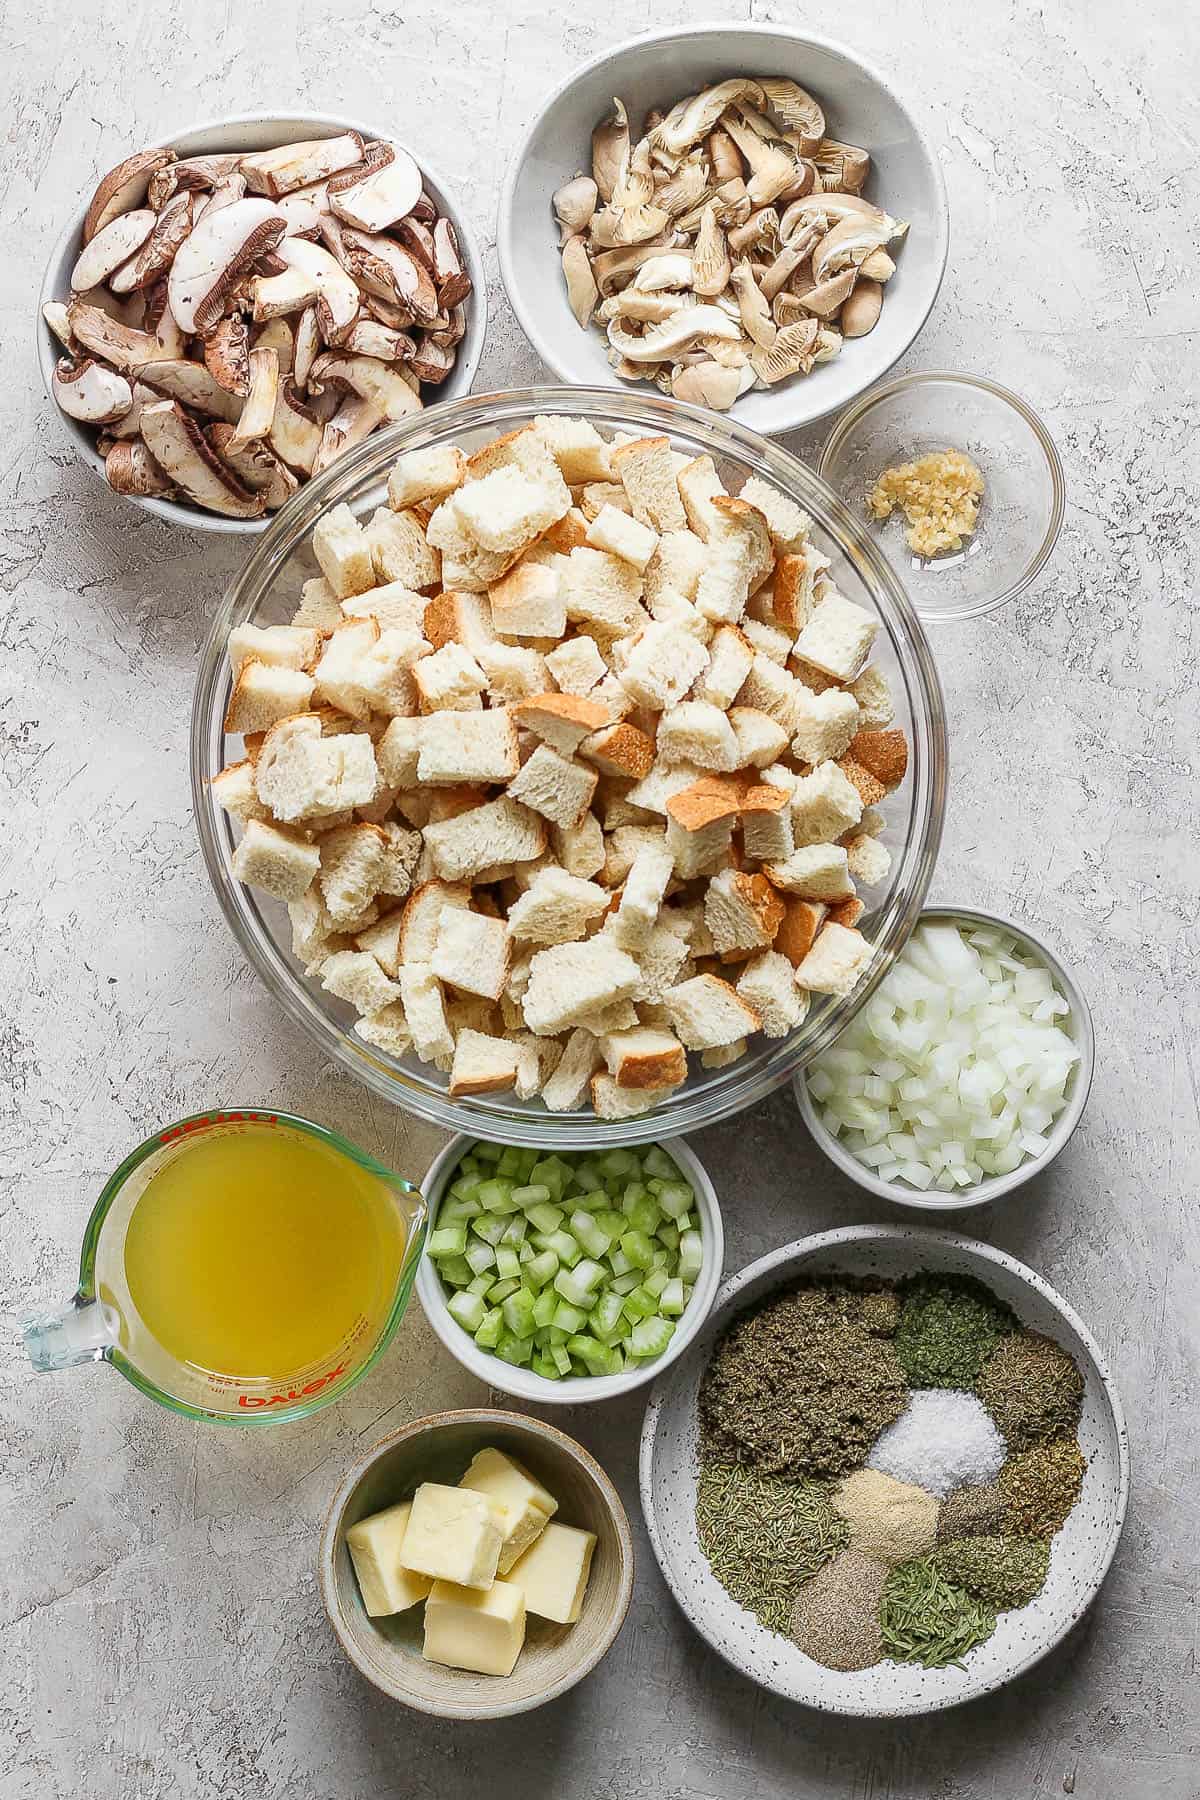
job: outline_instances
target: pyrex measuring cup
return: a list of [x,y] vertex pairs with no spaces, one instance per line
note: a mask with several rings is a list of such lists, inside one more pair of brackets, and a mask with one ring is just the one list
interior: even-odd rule
[[[406,1308],[425,1236],[427,1211],[418,1189],[327,1129],[295,1116],[259,1109],[237,1109],[198,1114],[163,1129],[141,1144],[109,1178],[90,1216],[83,1241],[78,1289],[68,1307],[25,1320],[25,1345],[35,1368],[44,1372],[105,1360],[143,1393],[187,1417],[257,1427],[301,1417],[343,1394],[365,1374],[390,1341]],[[275,1310],[279,1367],[206,1366],[238,1360],[190,1353],[178,1339],[170,1304],[173,1291],[203,1344],[206,1311],[227,1317],[240,1306],[259,1340],[270,1319],[253,1304]],[[139,1208],[152,1190],[155,1207],[169,1182],[176,1210],[167,1217],[188,1228],[214,1193],[209,1178],[214,1168],[241,1169],[250,1181],[236,1184],[245,1210],[219,1220],[205,1259],[172,1263],[161,1217]],[[352,1194],[357,1220],[355,1283],[347,1287],[345,1261],[335,1252],[310,1264],[291,1292],[287,1232],[329,1223],[323,1207],[323,1185],[342,1199]],[[274,1188],[278,1257],[264,1238],[254,1199],[268,1187],[256,1181],[262,1162],[285,1154],[301,1156],[306,1180]],[[330,1339],[315,1350],[304,1331],[326,1295],[323,1268],[338,1299],[329,1324]],[[131,1291],[131,1275],[156,1323],[152,1328]],[[189,1207],[189,1180],[198,1206]]]

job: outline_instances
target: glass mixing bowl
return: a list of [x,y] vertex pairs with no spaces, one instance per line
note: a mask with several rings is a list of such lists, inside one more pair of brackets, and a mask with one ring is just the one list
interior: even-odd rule
[[[685,1133],[738,1112],[782,1084],[837,1035],[887,971],[920,914],[940,843],[948,760],[943,701],[929,645],[900,581],[858,521],[825,485],[790,454],[743,427],[677,402],[590,388],[554,387],[469,397],[439,405],[372,437],[299,491],[259,541],[216,612],[201,662],[191,720],[191,766],[194,808],[205,862],[221,907],[244,954],[285,1011],[336,1061],[382,1097],[448,1129],[527,1146],[624,1145]],[[411,1055],[395,1060],[354,1035],[354,1011],[305,976],[291,952],[287,909],[237,882],[230,871],[237,823],[212,800],[209,779],[241,754],[240,739],[227,746],[223,726],[231,685],[225,646],[229,631],[242,623],[286,623],[297,607],[302,583],[319,573],[309,543],[317,520],[340,503],[361,515],[385,501],[388,470],[400,452],[454,442],[468,452],[540,414],[584,416],[604,434],[665,435],[688,457],[710,455],[727,487],[735,493],[754,474],[774,483],[807,510],[840,591],[881,618],[875,653],[895,689],[896,722],[908,735],[911,755],[905,783],[887,800],[884,839],[894,859],[887,883],[863,893],[868,909],[861,926],[876,948],[867,976],[847,999],[815,998],[803,1024],[783,1040],[757,1039],[742,1060],[715,1072],[699,1068],[652,1112],[627,1120],[601,1121],[590,1113],[556,1114],[507,1094],[450,1099],[445,1075]]]

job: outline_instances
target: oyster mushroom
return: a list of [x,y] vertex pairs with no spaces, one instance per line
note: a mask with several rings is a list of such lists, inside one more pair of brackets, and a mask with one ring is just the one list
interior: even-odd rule
[[119,494],[136,497],[164,497],[174,494],[173,484],[155,461],[145,443],[137,438],[112,444],[105,456],[105,475],[110,487]]
[[782,247],[759,281],[759,285],[765,299],[772,301],[789,282],[810,256],[821,235],[820,228],[813,224],[807,232],[798,235]]
[[620,287],[643,267],[664,253],[668,241],[665,236],[659,240],[622,250],[600,252],[592,258],[592,269],[600,294],[606,296]]
[[811,153],[811,159],[819,173],[823,185],[831,190],[853,195],[860,194],[870,173],[870,155],[866,150],[825,137]]
[[350,131],[330,138],[297,142],[274,149],[241,156],[238,166],[252,192],[274,199],[321,181],[360,162],[364,154],[364,140],[357,131]]
[[283,237],[287,224],[269,200],[249,199],[237,202],[200,221],[177,251],[168,276],[168,300],[171,312],[184,332],[203,331],[221,316],[227,295],[239,275],[268,250],[274,250]]
[[819,285],[830,276],[850,267],[857,268],[866,257],[885,246],[892,236],[892,221],[886,218],[881,224],[868,219],[848,218],[835,225],[821,240],[812,252],[812,267],[814,279]]
[[613,98],[614,114],[595,128],[592,134],[592,169],[599,199],[607,206],[628,164],[630,145],[630,137],[627,113],[619,98]]
[[285,238],[277,251],[290,273],[307,279],[312,284],[318,321],[326,341],[333,340],[353,323],[359,311],[360,296],[354,279],[328,249],[307,239]]
[[263,497],[246,489],[213,452],[196,423],[173,399],[145,408],[141,419],[144,444],[164,476],[198,505],[230,517],[247,519],[259,517],[264,509]]
[[860,274],[871,280],[884,284],[896,273],[896,263],[886,250],[880,249],[865,258],[860,266]]
[[249,351],[249,386],[237,420],[236,430],[231,443],[237,453],[266,436],[272,426],[280,381],[279,360],[274,350],[260,347]]
[[727,113],[723,127],[737,144],[750,171],[746,184],[752,205],[757,207],[771,203],[796,177],[796,165],[793,157],[778,145],[762,138],[741,119]]
[[63,357],[56,365],[52,378],[52,389],[58,405],[69,416],[81,422],[102,424],[121,419],[132,409],[133,391],[130,381],[123,375],[102,363],[89,358],[76,362]]
[[553,201],[554,212],[560,227],[560,243],[565,244],[574,234],[586,232],[597,207],[599,190],[594,177],[578,174],[554,192]]
[[710,407],[716,410],[728,410],[742,391],[740,371],[736,368],[723,366],[711,359],[683,367],[676,367],[672,375],[671,392],[676,399]]
[[654,192],[655,205],[666,213],[668,220],[675,219],[688,212],[709,193],[709,181],[707,171],[698,153],[682,162],[678,169],[666,180],[656,185]]
[[561,258],[568,299],[573,315],[581,328],[586,328],[590,322],[599,294],[585,240],[582,236],[576,235],[568,238],[562,247]]
[[101,179],[88,206],[81,235],[85,246],[120,215],[140,206],[146,198],[151,179],[175,160],[175,151],[169,147],[142,151],[125,160]]
[[271,451],[264,443],[254,442],[239,450],[233,450],[230,445],[237,429],[229,423],[217,422],[207,428],[205,435],[211,448],[248,490],[262,494],[266,510],[279,510],[299,487],[299,481]]
[[714,306],[701,305],[682,309],[662,324],[652,327],[641,336],[627,330],[621,320],[613,320],[608,327],[609,344],[619,356],[632,364],[674,360],[675,354],[703,336],[734,341],[740,335],[738,327],[724,312]]
[[692,287],[697,294],[708,297],[719,295],[730,282],[731,264],[724,234],[717,220],[715,205],[710,202],[704,210],[692,252]]
[[783,129],[794,135],[801,154],[810,155],[825,137],[825,117],[823,109],[814,97],[792,80],[764,76],[759,83],[767,108]]
[[158,222],[158,215],[148,207],[120,213],[92,237],[81,251],[72,271],[71,288],[74,293],[85,292],[105,282],[138,251],[150,236]]
[[368,149],[361,172],[353,170],[331,177],[328,183],[329,208],[347,224],[367,232],[381,232],[406,217],[421,196],[422,177],[415,161],[407,151],[397,144],[374,143]]
[[822,325],[818,331],[816,345],[812,354],[814,364],[828,362],[839,354],[843,346],[843,335],[834,328]]
[[714,180],[719,184],[732,180],[739,180],[743,178],[745,170],[737,145],[727,132],[717,126],[709,134],[705,141]]
[[133,372],[135,377],[154,387],[160,396],[165,395],[183,405],[212,417],[233,421],[237,419],[241,410],[242,400],[221,386],[203,363],[184,358],[151,362],[136,367]]
[[820,318],[833,318],[851,295],[858,277],[858,269],[850,268],[813,285],[800,296],[803,305],[808,312]]
[[249,390],[249,335],[247,323],[239,313],[220,321],[204,338],[204,364],[209,373],[221,388],[233,395],[244,396]]
[[[421,410],[421,402],[396,368],[369,356],[349,355],[338,352],[325,352],[314,361],[309,377],[309,391],[319,393],[326,383],[332,382],[379,406],[381,417],[391,421],[399,420]],[[449,362],[443,372],[448,372]]]
[[157,217],[154,227],[134,256],[108,278],[111,292],[122,294],[135,291],[153,285],[168,271],[179,248],[193,229],[194,196],[186,190],[168,201]]
[[718,122],[732,102],[746,95],[762,98],[762,87],[749,77],[738,77],[686,97],[675,105],[650,135],[653,145],[674,153],[683,152],[706,136]]
[[778,213],[774,207],[763,206],[750,213],[743,222],[733,227],[728,234],[730,248],[740,256],[756,247],[769,248],[778,244],[780,221]]
[[750,353],[751,364],[760,381],[769,386],[802,371],[807,373],[812,361],[812,353],[816,346],[819,330],[818,321],[814,318],[778,329],[770,346],[755,346]]
[[641,291],[652,292],[691,287],[693,279],[693,255],[689,252],[678,251],[654,255],[647,258],[634,276],[633,285]]
[[842,335],[848,338],[857,338],[867,335],[877,323],[882,308],[883,288],[878,282],[868,279],[858,281],[853,291],[841,307],[840,324]]
[[825,228],[847,219],[872,220],[881,224],[886,221],[892,225],[893,235],[899,229],[886,213],[860,197],[822,192],[815,192],[789,204],[781,218],[780,235],[784,242],[816,220],[822,221]]
[[777,332],[768,304],[754,278],[749,262],[741,261],[732,270],[730,283],[737,298],[742,326],[749,337],[756,346],[767,348],[774,342]]

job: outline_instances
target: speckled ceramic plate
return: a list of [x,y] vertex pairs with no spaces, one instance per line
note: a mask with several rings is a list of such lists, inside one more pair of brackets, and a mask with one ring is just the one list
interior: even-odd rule
[[[677,1601],[695,1628],[729,1664],[779,1696],[834,1713],[883,1717],[929,1713],[986,1694],[1028,1669],[1062,1640],[1098,1592],[1116,1551],[1127,1505],[1129,1474],[1127,1434],[1120,1400],[1099,1348],[1066,1302],[1036,1273],[1004,1253],[970,1239],[937,1230],[897,1227],[852,1227],[811,1236],[762,1257],[723,1285],[706,1326],[685,1355],[654,1386],[643,1429],[639,1462],[642,1506],[654,1552]],[[992,1637],[968,1656],[963,1669],[929,1670],[886,1661],[867,1671],[847,1674],[825,1669],[736,1604],[711,1573],[695,1527],[697,1393],[714,1344],[735,1315],[754,1302],[800,1278],[840,1272],[900,1278],[926,1268],[975,1276],[1011,1307],[1024,1324],[1055,1339],[1075,1358],[1086,1379],[1079,1439],[1088,1464],[1080,1498],[1054,1543],[1046,1586],[1030,1606],[1003,1614]]]

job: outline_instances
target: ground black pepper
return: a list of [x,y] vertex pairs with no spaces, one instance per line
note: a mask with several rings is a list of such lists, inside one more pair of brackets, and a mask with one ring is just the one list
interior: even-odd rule
[[880,1660],[882,1652],[880,1601],[888,1571],[884,1565],[850,1548],[841,1553],[800,1590],[791,1616],[791,1637],[800,1649],[825,1667],[847,1672],[869,1668]]
[[940,1542],[976,1535],[989,1535],[1001,1532],[1007,1517],[1006,1501],[997,1480],[987,1483],[964,1486],[951,1494],[943,1503],[939,1514],[937,1535]]

